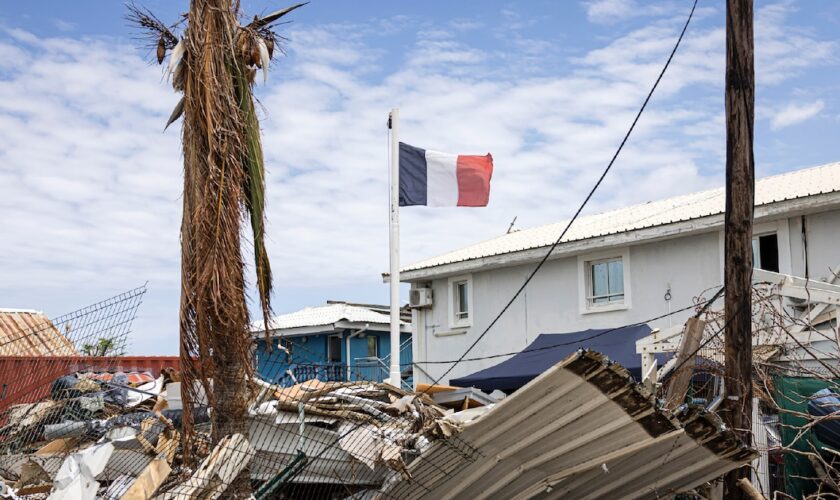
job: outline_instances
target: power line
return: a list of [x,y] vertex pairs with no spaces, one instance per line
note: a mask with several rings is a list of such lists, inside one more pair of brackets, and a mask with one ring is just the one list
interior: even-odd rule
[[[545,255],[521,286],[492,322],[448,370],[431,385],[436,385],[442,379],[448,375],[455,366],[466,358],[469,353],[483,338],[505,313],[522,292],[528,284],[542,267],[559,244],[571,225],[578,217],[612,167],[636,125],[673,58],[685,34],[697,6],[698,0],[694,0],[691,10],[674,47],[661,71],[615,153],[602,174],[564,229]],[[341,433],[330,446],[326,446],[311,459],[316,459],[321,457],[324,453],[338,445],[339,441],[347,436],[362,424],[358,422],[351,425],[349,429]]]
[[[665,314],[620,327],[612,328],[608,329],[578,340],[554,344],[540,347],[505,353],[462,359],[459,361],[476,361],[499,358],[524,353],[543,351],[581,343],[600,337],[624,328],[644,325],[650,322],[656,321],[698,307],[698,304],[693,304]],[[722,286],[712,298],[705,302],[700,310],[695,316],[698,317],[710,307],[713,302],[717,300],[723,290]],[[448,364],[456,362],[456,360],[448,360],[444,361],[430,361],[414,362],[415,365],[422,364]]]
[[693,6],[678,38],[667,60],[641,106],[628,130],[624,136],[619,146],[599,178],[564,229],[537,265],[516,292],[493,320],[458,359],[440,377],[436,379],[430,387],[436,385],[450,373],[460,363],[497,323],[547,261],[594,194],[611,169],[630,136],[672,60],[686,32],[697,6],[698,0],[694,0]]

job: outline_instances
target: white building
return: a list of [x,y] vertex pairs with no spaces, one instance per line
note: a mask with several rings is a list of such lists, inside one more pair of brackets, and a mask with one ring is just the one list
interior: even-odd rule
[[[724,188],[710,190],[578,218],[540,271],[481,342],[466,357],[472,358],[519,351],[542,333],[574,332],[590,328],[609,328],[645,321],[691,305],[694,297],[723,283],[723,256]],[[547,252],[568,222],[564,222],[518,231],[405,266],[401,271],[401,280],[411,284],[413,301],[427,305],[413,309],[413,347],[416,382],[428,382],[452,365],[425,362],[457,359],[489,325]],[[756,180],[754,256],[756,268],[830,281],[840,262],[840,162]],[[505,358],[461,362],[442,382],[494,365]],[[648,323],[654,329],[684,322],[690,310]]]

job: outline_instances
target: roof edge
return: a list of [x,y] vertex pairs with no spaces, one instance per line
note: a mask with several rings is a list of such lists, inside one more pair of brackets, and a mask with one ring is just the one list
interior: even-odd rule
[[[665,224],[604,235],[561,243],[552,253],[550,260],[571,256],[586,251],[647,243],[665,239],[670,239],[683,235],[707,232],[723,226],[724,214],[722,213]],[[543,258],[550,244],[539,247],[457,261],[434,266],[416,268],[409,270],[400,270],[400,282],[410,282],[444,277],[479,270],[514,266],[538,261]],[[840,208],[840,191],[805,196],[756,206],[754,220],[767,219],[783,215],[790,217],[816,210]],[[384,283],[390,282],[389,273],[382,273]]]

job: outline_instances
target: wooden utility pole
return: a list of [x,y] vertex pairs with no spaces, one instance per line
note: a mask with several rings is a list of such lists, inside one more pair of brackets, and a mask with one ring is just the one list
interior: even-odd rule
[[[752,364],[751,291],[752,287],[752,233],[754,198],[754,159],[753,154],[754,84],[753,0],[727,0],[725,103],[727,141],[725,239],[725,399],[721,411],[724,421],[741,436],[745,443],[751,444]],[[738,479],[748,476],[750,468],[743,467],[727,474],[725,484],[725,497],[729,499],[748,498],[738,484]]]

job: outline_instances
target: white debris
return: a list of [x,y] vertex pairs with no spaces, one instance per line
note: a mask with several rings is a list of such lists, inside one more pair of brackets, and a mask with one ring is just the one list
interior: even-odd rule
[[96,445],[67,457],[62,464],[54,480],[55,488],[47,500],[94,500],[100,484],[95,480],[96,476],[102,472],[107,464],[115,447],[110,443],[105,443]]

